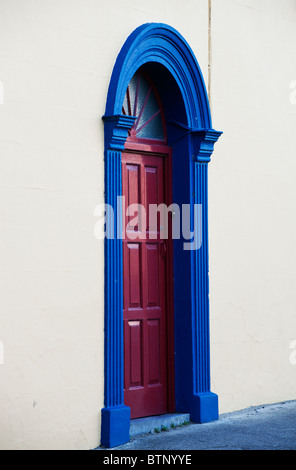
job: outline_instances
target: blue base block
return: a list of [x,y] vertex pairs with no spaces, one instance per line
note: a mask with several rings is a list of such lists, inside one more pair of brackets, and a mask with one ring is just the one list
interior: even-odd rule
[[103,408],[101,412],[102,419],[101,424],[101,445],[105,447],[110,448],[118,446],[123,444],[129,442],[130,438],[129,429],[130,431],[130,408],[126,406],[122,405],[117,407]]
[[191,411],[190,415],[193,422],[200,423],[205,423],[215,421],[219,419],[218,400],[218,396],[211,392],[207,392],[209,393],[204,393],[193,396]]

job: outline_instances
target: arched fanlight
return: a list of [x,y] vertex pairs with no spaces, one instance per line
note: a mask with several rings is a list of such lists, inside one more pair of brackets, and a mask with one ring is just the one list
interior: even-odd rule
[[137,117],[132,128],[129,132],[130,137],[132,138],[165,140],[165,131],[163,110],[155,88],[153,84],[148,77],[138,71],[131,80],[127,88],[123,104],[122,111],[123,114]]

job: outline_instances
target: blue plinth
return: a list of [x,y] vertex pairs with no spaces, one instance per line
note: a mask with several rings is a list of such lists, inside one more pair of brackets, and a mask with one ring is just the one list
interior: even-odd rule
[[219,419],[218,400],[218,396],[211,392],[206,393],[202,393],[194,396],[192,401],[191,414],[190,412],[191,421],[202,424],[205,423],[215,421]]
[[101,428],[101,445],[108,448],[116,447],[129,441],[130,439],[129,430],[130,432],[130,408],[126,406],[122,405],[117,407],[103,408],[101,414],[102,419]]

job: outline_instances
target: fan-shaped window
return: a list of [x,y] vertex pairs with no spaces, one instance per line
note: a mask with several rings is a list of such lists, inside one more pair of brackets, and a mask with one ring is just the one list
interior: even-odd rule
[[139,72],[136,72],[129,84],[126,93],[122,109],[123,114],[137,117],[133,126],[129,133],[132,138],[165,140],[165,131],[163,110],[158,96],[155,87],[148,77]]

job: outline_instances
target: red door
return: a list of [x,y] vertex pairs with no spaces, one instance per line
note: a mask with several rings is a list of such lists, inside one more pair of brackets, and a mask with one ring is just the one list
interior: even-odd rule
[[124,291],[124,366],[125,371],[124,384],[124,403],[131,408],[131,418],[163,414],[169,411],[168,378],[168,346],[170,339],[168,341],[168,289],[167,274],[168,264],[166,260],[168,242],[161,239],[160,232],[159,217],[156,226],[151,226],[149,219],[149,205],[165,203],[166,195],[164,184],[165,180],[164,161],[165,157],[159,156],[125,152],[122,156],[122,190],[125,200],[123,209],[126,215],[127,208],[132,204],[141,204],[145,209],[146,219],[141,219],[143,212],[136,221],[137,212],[125,218],[125,233],[123,243]]

